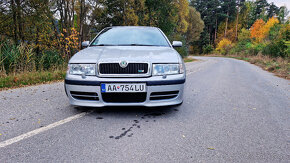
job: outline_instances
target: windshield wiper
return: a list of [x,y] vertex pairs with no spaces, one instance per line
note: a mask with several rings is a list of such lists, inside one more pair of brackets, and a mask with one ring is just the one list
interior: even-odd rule
[[109,44],[99,44],[95,45],[90,45],[93,46],[117,46],[119,45]]
[[134,44],[136,43],[132,44],[118,44],[118,46],[157,46],[155,45],[141,44]]

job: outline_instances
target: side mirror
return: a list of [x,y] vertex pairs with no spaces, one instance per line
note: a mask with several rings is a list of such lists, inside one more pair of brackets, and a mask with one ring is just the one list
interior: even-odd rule
[[82,42],[81,46],[82,44],[82,48],[85,48],[89,46],[90,42],[89,41],[86,41]]
[[175,47],[182,47],[182,42],[180,41],[173,41],[172,46]]

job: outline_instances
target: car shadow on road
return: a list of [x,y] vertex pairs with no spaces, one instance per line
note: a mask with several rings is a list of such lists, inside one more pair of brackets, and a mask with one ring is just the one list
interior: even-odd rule
[[179,106],[172,106],[156,107],[152,107],[132,106],[123,106],[121,107],[116,106],[112,107],[95,108],[87,107],[75,107],[75,109],[79,112],[93,112],[90,114],[94,116],[98,116],[102,114],[103,116],[116,115],[119,117],[125,116],[126,117],[156,117],[164,115],[164,116],[168,116],[175,113],[175,112],[179,111]]
[[97,120],[109,120],[111,125],[114,126],[114,125],[119,126],[120,122],[125,126],[120,127],[120,132],[115,133],[113,131],[111,135],[108,135],[108,138],[113,139],[120,139],[126,137],[132,137],[138,131],[145,126],[148,126],[145,124],[151,124],[149,125],[156,123],[161,122],[165,119],[167,120],[166,121],[172,117],[176,117],[178,110],[179,112],[179,106],[168,106],[164,107],[154,107],[150,108],[146,107],[113,107],[95,108],[77,107],[76,110],[83,111],[87,111],[92,112],[92,113],[88,115],[88,116]]

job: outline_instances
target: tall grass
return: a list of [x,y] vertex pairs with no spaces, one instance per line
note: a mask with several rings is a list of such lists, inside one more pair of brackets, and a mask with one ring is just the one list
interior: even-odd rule
[[35,45],[31,44],[21,43],[18,45],[9,40],[2,40],[4,41],[0,41],[0,77],[4,77],[8,75],[15,74],[30,72],[41,71],[54,70],[59,69],[57,70],[64,68],[66,62],[61,56],[58,52],[57,50],[52,49],[39,51]]

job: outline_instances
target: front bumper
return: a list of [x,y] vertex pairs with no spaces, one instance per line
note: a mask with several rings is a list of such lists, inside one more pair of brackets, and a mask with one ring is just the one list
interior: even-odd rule
[[[174,105],[182,103],[183,99],[183,92],[185,80],[185,74],[179,74],[177,75],[168,75],[165,79],[160,76],[156,76],[145,78],[100,78],[92,76],[88,76],[84,79],[81,78],[81,76],[67,75],[65,81],[65,89],[69,99],[70,104],[72,105],[90,107],[118,106],[143,106],[150,107],[161,106]],[[145,102],[106,102],[103,100],[100,85],[102,83],[146,83],[147,90]],[[150,99],[151,92],[169,92],[172,91],[178,91],[177,97],[166,99],[154,100]],[[77,99],[72,96],[71,92],[93,92],[98,94],[98,100],[83,100]],[[126,94],[124,92],[124,97]]]

